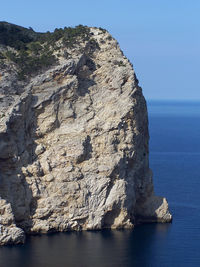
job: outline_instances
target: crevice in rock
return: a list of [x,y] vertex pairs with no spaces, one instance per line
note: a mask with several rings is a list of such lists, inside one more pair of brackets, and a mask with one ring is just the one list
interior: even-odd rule
[[119,215],[121,211],[120,208],[114,207],[112,207],[112,210],[106,212],[103,219],[103,228],[111,228],[114,223],[115,220]]
[[83,154],[82,154],[78,157],[77,162],[78,164],[82,162],[90,159],[91,157],[92,159],[92,153],[93,151],[91,142],[91,138],[88,134],[87,136],[83,143]]

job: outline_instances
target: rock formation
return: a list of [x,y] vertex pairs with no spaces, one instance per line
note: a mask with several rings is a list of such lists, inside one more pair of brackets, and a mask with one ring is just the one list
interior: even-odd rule
[[[58,39],[56,44],[60,49],[55,49],[54,54],[57,59],[57,63],[41,70],[27,79],[21,81],[18,76],[19,70],[16,64],[6,58],[0,66],[0,244],[7,244],[24,242],[25,233],[45,233],[53,231],[88,230],[107,228],[130,228],[141,222],[171,222],[171,217],[166,199],[154,195],[152,173],[149,168],[148,153],[148,121],[146,103],[132,66],[120,49],[118,44],[107,31],[96,28],[88,28],[90,36],[88,40],[81,40],[72,47],[64,47]],[[14,50],[1,44],[0,51]]]

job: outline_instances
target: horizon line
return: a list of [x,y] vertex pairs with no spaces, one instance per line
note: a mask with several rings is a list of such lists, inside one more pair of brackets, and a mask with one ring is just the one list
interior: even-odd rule
[[145,97],[146,101],[164,101],[162,102],[166,101],[167,103],[167,101],[182,102],[200,102],[200,98],[198,99],[175,99],[177,98],[173,99],[167,98],[168,99],[164,98],[149,98]]

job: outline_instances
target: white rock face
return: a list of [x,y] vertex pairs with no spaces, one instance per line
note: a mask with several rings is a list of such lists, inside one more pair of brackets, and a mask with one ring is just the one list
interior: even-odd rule
[[57,66],[43,72],[34,78],[27,84],[17,81],[14,66],[7,66],[7,71],[1,69],[0,92],[0,194],[1,199],[0,216],[0,244],[24,242],[24,233],[44,233],[52,231],[85,230],[108,228],[130,228],[140,222],[170,222],[171,218],[166,199],[154,196],[152,176],[148,160],[148,121],[146,103],[131,64],[123,55],[116,41],[107,33],[95,28],[91,28],[95,42],[81,43],[78,49],[71,50],[71,56],[68,60],[61,58]]

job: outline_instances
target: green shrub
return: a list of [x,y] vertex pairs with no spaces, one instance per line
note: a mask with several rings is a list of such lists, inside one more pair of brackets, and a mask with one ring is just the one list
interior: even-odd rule
[[126,66],[123,62],[124,61],[119,61],[118,63],[118,67],[119,66],[127,67]]
[[[16,52],[12,52],[8,50],[4,53],[0,53],[0,61],[7,59],[15,63],[18,67],[19,71],[18,72],[19,79],[24,79],[29,76],[36,73],[41,69],[45,67],[48,67],[56,63],[56,58],[53,54],[54,51],[61,49],[55,43],[61,39],[62,39],[62,44],[67,47],[73,47],[77,42],[81,41],[86,41],[90,39],[90,32],[88,27],[80,25],[74,28],[68,27],[63,28],[65,29],[55,29],[54,32],[38,33],[34,32],[32,28],[27,29],[16,25],[4,22],[0,22],[0,44],[8,46],[14,48]],[[68,56],[67,51],[64,55],[66,59]]]
[[0,53],[0,60],[3,59],[5,59],[5,55],[1,52]]
[[106,30],[105,29],[100,27],[99,29],[104,33],[106,33]]

